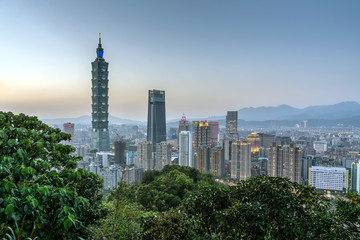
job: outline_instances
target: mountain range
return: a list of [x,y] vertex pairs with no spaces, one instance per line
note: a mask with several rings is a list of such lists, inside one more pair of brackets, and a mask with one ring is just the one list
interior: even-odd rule
[[[295,108],[285,104],[274,107],[249,107],[238,110],[239,126],[264,127],[275,126],[293,126],[298,123],[302,124],[302,120],[307,120],[310,125],[314,127],[317,126],[334,126],[338,124],[360,126],[360,104],[353,101],[343,102],[332,105],[325,105],[311,106],[304,108]],[[220,125],[225,125],[225,115],[221,116],[212,116],[207,118],[189,119],[187,120],[201,120],[218,121]],[[178,122],[178,120],[169,121],[169,125],[175,126]]]
[[[277,126],[284,125],[292,125],[303,120],[308,120],[308,122],[316,123],[316,125],[323,124],[327,125],[330,124],[344,123],[355,126],[360,125],[360,104],[353,101],[343,102],[332,105],[325,105],[311,106],[304,108],[295,108],[285,104],[274,107],[249,107],[238,110],[239,126],[260,125],[276,124]],[[77,124],[91,124],[91,116],[86,115],[81,117],[73,118],[41,119],[46,123],[51,124],[61,125],[66,122],[71,122]],[[109,116],[109,120],[110,124],[144,125],[146,122],[120,118],[110,115]],[[205,118],[189,119],[187,120],[200,120],[219,121],[221,125],[225,125],[225,115],[221,116],[213,116]],[[168,126],[177,126],[179,119],[168,120]]]
[[292,107],[288,105],[282,105],[275,107],[271,107],[243,108],[238,111],[238,118],[247,121],[255,121],[278,120],[300,120],[313,119],[334,120],[347,118],[351,117],[360,116],[360,104],[356,102],[342,102],[337,104],[331,105],[327,105],[311,106],[301,109]]
[[[91,116],[87,115],[85,115],[75,118],[66,118],[46,119],[40,119],[44,122],[48,124],[58,125],[62,125],[64,123],[69,122],[77,124],[82,124],[87,125],[91,124]],[[115,116],[109,115],[109,120],[110,124],[119,124],[139,125],[144,124],[144,122],[133,120],[120,118]]]

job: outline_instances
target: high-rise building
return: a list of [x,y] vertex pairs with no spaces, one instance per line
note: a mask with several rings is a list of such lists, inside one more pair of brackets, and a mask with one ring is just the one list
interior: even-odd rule
[[358,192],[356,193],[360,193],[360,161],[356,162],[353,162],[351,166],[351,188],[352,190]]
[[99,33],[99,42],[97,50],[97,57],[93,63],[92,61],[92,124],[91,147],[92,149],[96,149],[98,151],[110,151],[110,141],[108,127],[108,63],[104,60],[103,55],[104,50],[103,50],[101,42],[101,36]]
[[309,183],[314,187],[318,189],[337,191],[344,191],[342,190],[348,189],[348,171],[344,168],[333,167],[313,166],[313,167],[309,169]]
[[68,123],[64,123],[63,126],[64,132],[70,134],[71,136],[71,140],[68,142],[72,143],[73,142],[74,134],[74,123],[66,122]]
[[216,145],[218,141],[219,135],[219,122],[208,122],[209,126],[210,136],[210,141],[211,145]]
[[224,140],[223,142],[224,156],[224,160],[227,162],[231,160],[232,145],[233,141],[233,140]]
[[196,149],[198,157],[197,160],[198,161],[197,168],[201,173],[208,172],[210,171],[210,146],[206,145],[202,145]]
[[187,120],[185,115],[184,114],[179,122],[178,133],[179,135],[181,131],[187,131],[191,130],[189,128],[189,124],[188,120]]
[[192,160],[192,135],[190,131],[181,131],[179,135],[179,165],[182,166],[188,166],[193,167]]
[[203,145],[209,145],[210,143],[210,129],[208,121],[193,121],[193,136],[194,146],[197,148]]
[[153,148],[154,153],[156,149],[156,144],[166,140],[166,128],[165,105],[165,91],[159,90],[149,90],[148,103],[148,110],[147,133],[147,141],[152,142]]
[[309,180],[309,170],[313,165],[314,157],[310,155],[308,155],[302,158],[302,167],[301,180],[301,184],[305,185],[309,185],[308,178]]
[[241,180],[245,180],[250,178],[251,176],[251,143],[247,141],[236,141],[232,143],[231,165],[231,178],[235,178]]
[[302,152],[299,147],[295,146],[295,144],[291,143],[288,145],[278,145],[274,142],[272,146],[269,148],[268,161],[268,175],[276,177],[285,177],[289,179],[294,182],[301,183],[302,158]]
[[248,139],[247,139],[251,144],[251,152],[254,153],[255,153],[259,152],[260,138],[259,134],[255,133],[250,133],[252,134],[248,134]]
[[159,171],[160,170],[166,165],[170,165],[171,164],[172,150],[172,145],[169,143],[166,142],[156,143],[155,163],[155,169]]
[[238,112],[236,111],[229,111],[227,112],[226,121],[226,136],[232,138],[236,137],[237,133],[238,121]]
[[122,140],[118,141],[115,141],[115,164],[118,164],[123,166],[126,165],[126,152],[125,154],[126,147],[126,143]]
[[222,177],[225,173],[224,153],[224,149],[222,147],[218,146],[216,147],[211,148],[210,157],[210,170],[213,175],[218,177]]
[[139,143],[137,147],[137,158],[135,163],[135,167],[138,168],[142,168],[145,170],[153,170],[154,168],[154,162],[152,156],[152,143],[150,142],[141,142],[143,143]]

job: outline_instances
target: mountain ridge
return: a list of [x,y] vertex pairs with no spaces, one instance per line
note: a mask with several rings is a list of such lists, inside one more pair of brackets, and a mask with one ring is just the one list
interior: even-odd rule
[[[245,107],[238,110],[238,119],[246,121],[288,121],[317,120],[341,120],[360,116],[360,104],[354,101],[348,101],[330,105],[314,105],[303,108],[297,108],[284,104],[277,106]],[[91,124],[91,115],[83,115],[83,116],[72,118],[40,119],[46,123],[61,125],[66,122],[71,122],[77,124]],[[110,124],[122,124],[141,125],[145,125],[147,122],[121,118],[109,114],[109,120]],[[223,120],[227,117],[223,115],[221,116],[216,116],[196,118],[189,118],[189,120],[200,120],[219,121]],[[171,125],[180,120],[178,119],[173,119],[166,121]]]

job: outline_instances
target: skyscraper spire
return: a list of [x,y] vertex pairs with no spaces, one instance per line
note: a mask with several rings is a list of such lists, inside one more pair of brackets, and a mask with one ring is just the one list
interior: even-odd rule
[[97,51],[97,57],[103,58],[101,57],[103,57],[103,53],[104,51],[102,47],[101,40],[101,33],[99,33],[99,42],[98,47],[96,53]]

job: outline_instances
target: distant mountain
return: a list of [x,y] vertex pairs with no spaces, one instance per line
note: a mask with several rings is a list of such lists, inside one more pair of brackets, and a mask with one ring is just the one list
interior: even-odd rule
[[[91,124],[91,116],[87,115],[86,115],[75,118],[66,118],[46,119],[40,119],[44,122],[48,124],[61,125],[64,123],[69,122],[77,124]],[[144,122],[136,121],[137,120],[124,119],[109,115],[109,123],[112,124],[127,124],[140,125],[144,124]]]
[[356,102],[342,102],[334,105],[330,105],[310,106],[306,108],[300,109],[296,108],[286,105],[282,105],[275,107],[268,107],[246,108],[240,109],[238,112],[238,118],[243,120],[250,121],[256,121],[279,120],[296,120],[315,119],[332,120],[341,119],[358,116],[360,115],[360,104]]
[[[238,111],[239,126],[288,126],[293,126],[298,123],[302,124],[302,120],[308,120],[308,125],[317,126],[334,126],[340,123],[345,125],[360,126],[360,104],[356,102],[343,102],[333,105],[327,105],[311,106],[301,109],[292,107],[288,105],[282,105],[275,107],[253,107],[243,108]],[[91,116],[86,115],[76,118],[41,119],[46,123],[60,126],[66,122],[71,122],[77,124],[91,124]],[[110,124],[125,124],[144,125],[147,123],[145,122],[119,118],[111,115],[110,114],[109,119]],[[225,116],[213,116],[205,118],[188,119],[189,121],[198,120],[218,121],[221,125],[225,126]],[[179,119],[174,119],[167,122],[167,127],[177,127]]]

